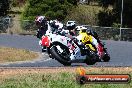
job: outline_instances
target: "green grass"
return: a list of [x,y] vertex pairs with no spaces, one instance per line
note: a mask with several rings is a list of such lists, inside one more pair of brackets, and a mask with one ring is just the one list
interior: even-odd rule
[[76,83],[75,76],[76,74],[69,73],[67,72],[62,72],[64,73],[60,73],[56,74],[57,73],[44,74],[40,73],[42,74],[33,73],[21,75],[14,76],[7,78],[0,83],[0,88],[131,88],[132,86],[132,82],[129,84],[90,84],[80,85]]

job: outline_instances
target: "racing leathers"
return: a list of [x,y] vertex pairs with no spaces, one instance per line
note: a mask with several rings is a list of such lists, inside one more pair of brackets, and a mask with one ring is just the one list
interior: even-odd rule
[[42,45],[42,41],[41,40],[43,35],[45,35],[48,28],[47,21],[45,16],[37,16],[35,20],[36,26],[38,27],[37,34],[36,33],[37,38],[39,38],[40,39],[39,44],[40,45],[42,46],[42,53],[43,52],[47,51],[46,50],[46,48],[47,47],[43,46]]
[[50,25],[52,28],[52,32],[57,32],[55,31],[60,32],[61,32],[63,27],[63,25],[60,21],[56,20],[52,20],[50,21]]
[[41,39],[42,37],[46,32],[48,26],[47,25],[47,21],[45,17],[46,16],[37,16],[35,20],[36,26],[38,27],[37,34],[37,38]]
[[100,59],[101,57],[102,59],[103,49],[102,47],[93,36],[88,34],[85,30],[85,32],[81,31],[80,30],[79,35],[77,38],[84,44],[89,44],[90,49],[94,51],[96,50],[92,47],[94,46],[97,50],[97,53]]

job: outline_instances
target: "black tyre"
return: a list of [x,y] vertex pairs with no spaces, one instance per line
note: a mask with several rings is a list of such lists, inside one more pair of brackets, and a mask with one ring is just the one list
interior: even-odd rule
[[105,54],[102,59],[104,62],[109,62],[110,58],[111,57],[107,54]]
[[54,58],[50,52],[50,48],[47,48],[47,52],[50,58],[54,59]]
[[87,59],[85,61],[86,64],[89,65],[94,65],[98,60],[98,59],[97,55],[93,52],[92,51],[90,55],[87,55]]
[[[70,66],[71,65],[70,58],[67,56],[62,55],[64,54],[59,54],[58,50],[57,50],[56,46],[52,46],[50,50],[50,51],[52,55],[52,57],[53,55],[55,59],[59,62],[65,66]],[[60,47],[63,49],[66,49],[61,46]]]

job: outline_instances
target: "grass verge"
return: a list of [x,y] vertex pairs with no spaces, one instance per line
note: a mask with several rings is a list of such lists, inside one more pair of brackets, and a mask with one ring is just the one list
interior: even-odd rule
[[4,47],[0,47],[0,63],[9,62],[20,61],[31,60],[37,58],[39,56],[38,53],[26,50],[22,49],[10,48]]
[[[132,82],[129,84],[90,84],[82,85],[82,86],[76,83],[75,77],[76,75],[76,68],[56,68],[42,69],[37,68],[39,69],[2,69],[0,73],[1,75],[0,74],[1,78],[3,73],[3,75],[4,79],[0,79],[2,80],[0,83],[0,88],[131,88],[132,86]],[[100,68],[92,67],[87,67],[86,69],[88,74],[105,74],[103,73],[112,74],[127,74],[129,73],[132,77],[132,67],[125,67],[111,68],[105,67],[107,68],[98,67]],[[12,74],[9,75],[9,73],[12,73]],[[8,73],[6,73],[7,71]]]

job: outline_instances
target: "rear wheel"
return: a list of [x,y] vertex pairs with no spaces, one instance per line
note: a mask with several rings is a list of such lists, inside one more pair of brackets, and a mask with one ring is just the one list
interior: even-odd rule
[[110,55],[108,53],[106,48],[104,48],[104,53],[105,53],[103,57],[102,58],[103,61],[105,62],[109,62],[110,59]]
[[111,57],[107,54],[105,54],[102,59],[104,62],[109,62],[110,58]]
[[[57,44],[53,46],[52,46],[50,50],[50,51],[52,55],[52,57],[53,55],[55,59],[59,62],[65,66],[70,66],[71,64],[69,55],[67,50],[65,49],[67,48],[61,45]],[[57,46],[61,48],[62,50],[61,52],[57,47]]]

